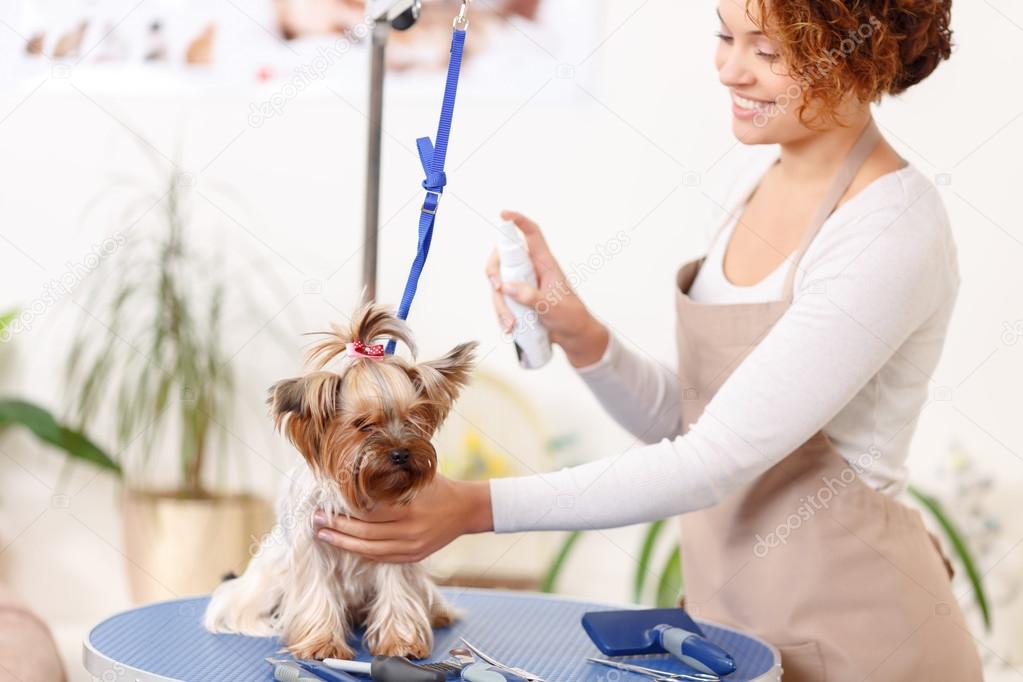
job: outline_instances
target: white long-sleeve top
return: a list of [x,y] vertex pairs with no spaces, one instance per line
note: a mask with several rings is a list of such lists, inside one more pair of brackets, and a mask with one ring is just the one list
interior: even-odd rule
[[[627,348],[613,335],[601,360],[577,372],[608,413],[646,445],[557,472],[492,480],[491,491],[494,527],[497,532],[607,528],[660,519],[711,506],[774,465],[821,428],[862,479],[876,489],[893,496],[905,488],[907,452],[920,410],[930,396],[931,375],[939,359],[959,285],[956,251],[946,211],[935,186],[914,167],[908,166],[878,179],[833,212],[807,250],[795,279],[795,299],[770,332],[728,378],[687,433],[682,436],[679,380],[670,368]],[[781,298],[787,263],[753,287],[734,286],[723,276],[723,255],[733,227],[729,226],[715,241],[690,291],[691,298],[707,303],[766,301]]]

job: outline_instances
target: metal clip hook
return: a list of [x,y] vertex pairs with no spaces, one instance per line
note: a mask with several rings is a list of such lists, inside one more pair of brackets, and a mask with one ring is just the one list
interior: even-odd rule
[[458,14],[453,21],[453,28],[464,31],[467,30],[469,24],[467,16],[468,5],[471,0],[462,0],[460,9]]

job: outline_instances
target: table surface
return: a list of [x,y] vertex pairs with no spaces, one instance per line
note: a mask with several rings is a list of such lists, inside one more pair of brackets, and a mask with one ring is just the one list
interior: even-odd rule
[[[214,635],[205,631],[201,623],[208,596],[151,604],[115,615],[94,626],[83,643],[83,662],[90,673],[102,681],[168,682],[260,682],[273,680],[271,667],[263,658],[279,654],[280,642],[275,638],[259,638],[234,635]],[[504,663],[517,666],[542,676],[549,682],[637,682],[648,678],[585,662],[587,657],[601,657],[579,623],[585,612],[631,607],[599,604],[545,595],[445,587],[443,594],[465,616],[450,627],[435,632],[434,660],[444,659],[462,636]],[[700,622],[707,636],[735,656],[739,669],[725,679],[731,682],[780,680],[780,662],[777,651],[760,640],[714,624]],[[674,673],[685,670],[685,666],[667,655],[617,658]],[[359,659],[368,661],[369,655],[360,650]]]

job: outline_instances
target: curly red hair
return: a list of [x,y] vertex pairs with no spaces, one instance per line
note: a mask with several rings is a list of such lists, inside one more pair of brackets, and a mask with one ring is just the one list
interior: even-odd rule
[[800,119],[806,124],[841,123],[836,109],[851,92],[859,102],[875,102],[886,94],[898,94],[929,76],[940,62],[950,57],[952,48],[950,23],[951,0],[747,0],[747,12],[758,9],[762,31],[776,42],[793,78],[799,82],[804,94],[804,103],[799,112]]

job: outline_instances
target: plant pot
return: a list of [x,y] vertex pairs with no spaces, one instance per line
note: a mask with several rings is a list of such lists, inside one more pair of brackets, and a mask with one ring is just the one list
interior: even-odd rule
[[210,592],[230,571],[241,575],[260,539],[274,524],[273,506],[263,499],[249,495],[213,496],[202,498],[186,498],[175,492],[129,490],[125,492],[123,503],[123,519],[125,538],[125,554],[131,594],[136,604]]

